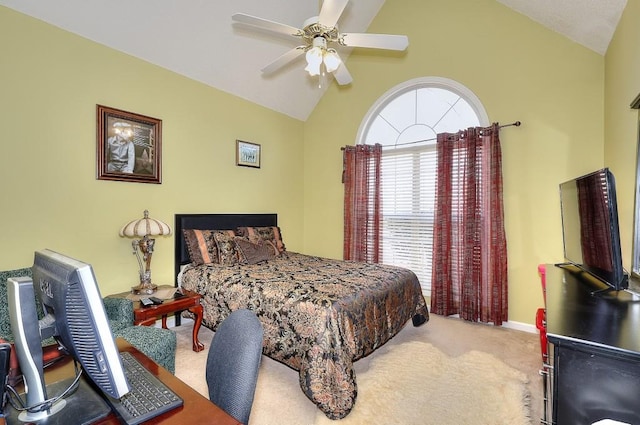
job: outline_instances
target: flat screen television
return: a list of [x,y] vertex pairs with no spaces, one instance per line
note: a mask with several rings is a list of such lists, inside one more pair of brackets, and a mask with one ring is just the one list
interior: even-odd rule
[[[42,423],[49,425],[74,423],[79,424],[90,423],[110,413],[110,409],[103,399],[87,383],[78,390],[78,385],[83,384],[80,372],[72,380],[51,384],[44,381],[42,340],[53,336],[62,349],[80,363],[85,374],[101,392],[117,399],[130,390],[104,308],[92,267],[88,264],[49,250],[36,251],[32,273],[33,277],[12,278],[8,280],[8,302],[12,331],[15,337],[15,344],[26,387],[26,403],[16,422]],[[39,319],[37,309],[38,301],[42,306],[45,316]]]
[[614,176],[607,167],[591,173],[560,184],[560,190],[564,249],[564,257],[568,263],[577,267],[582,271],[590,274],[607,285],[604,289],[618,291],[628,288],[628,276],[623,269],[621,251],[615,183]]

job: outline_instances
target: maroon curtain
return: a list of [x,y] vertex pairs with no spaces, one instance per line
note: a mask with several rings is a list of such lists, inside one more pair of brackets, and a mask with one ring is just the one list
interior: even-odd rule
[[351,260],[377,263],[380,259],[381,249],[380,229],[381,225],[381,203],[380,172],[382,147],[379,143],[374,145],[367,145],[345,146],[343,154],[344,212],[344,238],[343,255],[345,260]]
[[508,319],[507,257],[502,192],[501,151],[499,137],[499,124],[486,128],[472,128],[453,134],[446,133],[437,135],[438,164],[432,272],[431,311],[436,314],[445,315],[459,314],[464,320],[485,322],[500,325]]

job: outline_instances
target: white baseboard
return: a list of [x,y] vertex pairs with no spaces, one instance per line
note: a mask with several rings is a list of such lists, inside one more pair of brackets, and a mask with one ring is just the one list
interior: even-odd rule
[[503,322],[502,326],[506,328],[522,331],[532,333],[537,333],[537,329],[534,325],[526,323],[511,321],[506,321],[508,322]]
[[[537,328],[533,325],[525,323],[512,321],[503,322],[502,327],[532,333],[537,333]],[[456,318],[460,318],[459,314],[449,316],[448,317]],[[486,324],[492,326],[493,322]]]

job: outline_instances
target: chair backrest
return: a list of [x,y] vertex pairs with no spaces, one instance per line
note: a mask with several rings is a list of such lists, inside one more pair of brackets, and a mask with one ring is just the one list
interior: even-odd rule
[[232,312],[221,324],[216,331],[211,343],[207,359],[206,376],[210,400],[220,407],[244,425],[248,423],[251,409],[253,402],[262,353],[263,339],[263,327],[253,312],[244,309]]

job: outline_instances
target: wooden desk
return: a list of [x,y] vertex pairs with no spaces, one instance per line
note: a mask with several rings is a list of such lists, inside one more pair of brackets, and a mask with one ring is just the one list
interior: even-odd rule
[[[160,424],[165,425],[205,424],[226,425],[242,425],[213,403],[166,370],[155,363],[123,339],[117,338],[117,344],[120,352],[127,351],[131,353],[152,373],[179,395],[184,401],[184,405],[178,408],[163,414],[143,423],[146,425]],[[55,382],[73,376],[74,372],[73,363],[70,358],[62,361],[57,364],[46,369],[45,378],[47,382]],[[95,425],[122,425],[115,414],[111,413],[108,417],[96,423]]]

